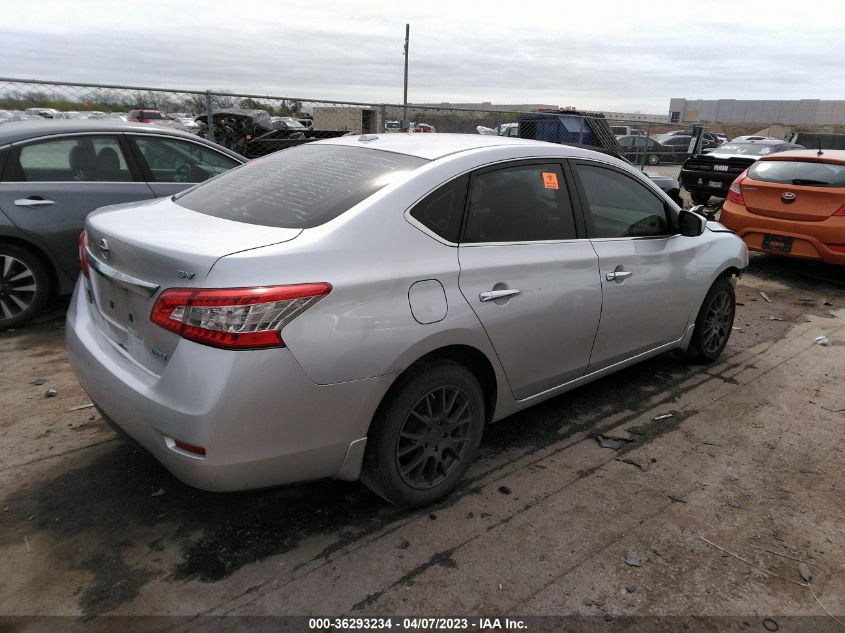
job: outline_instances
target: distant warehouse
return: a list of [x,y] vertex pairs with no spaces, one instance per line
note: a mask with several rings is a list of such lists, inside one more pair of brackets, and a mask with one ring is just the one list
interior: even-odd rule
[[673,98],[670,102],[670,111],[669,115],[671,123],[694,123],[701,122],[735,124],[832,125],[845,125],[845,100],[825,100],[813,99],[791,100],[748,100],[726,99],[712,100]]

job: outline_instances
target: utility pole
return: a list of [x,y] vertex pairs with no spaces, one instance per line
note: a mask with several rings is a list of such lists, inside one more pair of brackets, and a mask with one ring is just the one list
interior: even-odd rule
[[409,123],[407,113],[408,76],[408,65],[409,43],[409,24],[406,24],[404,48],[404,86],[403,109],[403,115],[402,128],[407,129],[409,128]]

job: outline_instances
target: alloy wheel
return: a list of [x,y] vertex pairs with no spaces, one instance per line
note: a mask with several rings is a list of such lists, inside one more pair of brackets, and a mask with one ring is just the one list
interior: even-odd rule
[[733,307],[729,291],[724,290],[714,295],[708,307],[704,322],[702,341],[703,350],[709,354],[716,354],[730,334],[733,318]]
[[451,386],[439,386],[421,398],[411,409],[400,431],[397,441],[395,454],[399,475],[406,484],[417,489],[428,489],[436,486],[448,477],[461,462],[470,443],[470,432],[475,413],[469,398],[461,389]]
[[10,319],[19,315],[31,306],[36,296],[37,286],[34,272],[22,261],[7,254],[0,254],[0,316],[4,319]]

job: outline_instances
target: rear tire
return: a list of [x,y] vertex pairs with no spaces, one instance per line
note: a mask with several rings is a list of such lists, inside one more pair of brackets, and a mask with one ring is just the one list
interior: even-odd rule
[[706,205],[709,201],[712,195],[696,191],[691,191],[690,193],[693,203],[697,205]]
[[690,362],[708,364],[713,362],[720,356],[728,341],[731,333],[735,315],[736,302],[734,289],[728,278],[722,277],[712,285],[704,300],[697,316],[691,342],[684,355]]
[[11,243],[0,243],[0,330],[16,327],[27,322],[43,310],[51,294],[50,278],[46,268],[38,257],[28,249]]
[[660,159],[658,155],[656,155],[652,154],[647,157],[647,163],[652,166],[656,166],[660,163]]
[[419,363],[404,375],[379,408],[370,429],[361,476],[362,482],[375,493],[397,506],[414,507],[427,505],[448,494],[456,485],[475,456],[483,433],[485,417],[483,390],[475,376],[462,365],[445,359]]

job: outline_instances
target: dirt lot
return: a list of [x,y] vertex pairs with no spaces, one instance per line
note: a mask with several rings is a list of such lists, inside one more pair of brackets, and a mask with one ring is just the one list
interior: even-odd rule
[[[845,406],[845,274],[830,267],[757,255],[739,284],[737,325],[722,361],[711,367],[689,367],[672,355],[654,359],[503,421],[488,430],[481,455],[456,493],[434,507],[412,513],[389,507],[359,484],[328,481],[244,494],[209,494],[181,485],[149,457],[117,439],[91,409],[68,410],[89,401],[70,372],[63,344],[61,305],[37,325],[0,336],[0,614],[93,614],[504,615],[739,615],[755,631],[784,616],[816,615],[822,628],[836,625],[824,613],[845,614],[845,413],[830,410]],[[798,558],[812,571],[811,587],[802,586]],[[830,346],[815,344],[818,335],[827,335]]]

